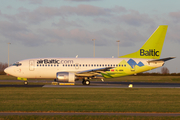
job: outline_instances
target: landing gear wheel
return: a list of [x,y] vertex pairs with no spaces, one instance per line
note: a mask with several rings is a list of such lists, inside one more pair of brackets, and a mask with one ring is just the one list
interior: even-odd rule
[[85,85],[85,80],[84,81],[83,79],[82,84]]
[[90,81],[88,80],[83,80],[82,83],[84,85],[90,85]]
[[85,85],[90,85],[90,81],[88,80],[86,80],[85,83]]
[[24,85],[28,85],[28,81],[24,81]]

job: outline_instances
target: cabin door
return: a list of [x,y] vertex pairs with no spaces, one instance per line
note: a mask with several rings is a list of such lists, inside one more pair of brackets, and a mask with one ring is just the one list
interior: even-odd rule
[[35,61],[34,60],[30,60],[29,63],[29,69],[30,71],[34,71],[35,69]]

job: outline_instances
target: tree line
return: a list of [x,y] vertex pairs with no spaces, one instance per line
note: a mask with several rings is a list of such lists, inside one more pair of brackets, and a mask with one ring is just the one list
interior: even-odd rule
[[4,69],[8,67],[8,65],[9,64],[0,62],[0,75],[5,75]]

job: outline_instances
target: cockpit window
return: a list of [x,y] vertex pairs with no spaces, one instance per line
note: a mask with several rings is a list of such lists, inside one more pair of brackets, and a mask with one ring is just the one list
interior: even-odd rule
[[17,62],[12,65],[14,66],[21,66],[22,64],[18,62]]

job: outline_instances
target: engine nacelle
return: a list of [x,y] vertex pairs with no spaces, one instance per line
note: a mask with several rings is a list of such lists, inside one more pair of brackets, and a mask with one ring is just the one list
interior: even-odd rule
[[60,72],[56,73],[56,81],[59,82],[75,82],[76,78],[74,73],[68,72]]

